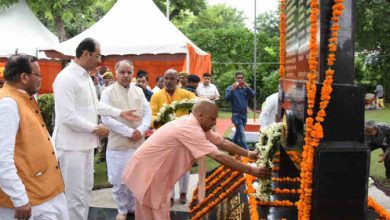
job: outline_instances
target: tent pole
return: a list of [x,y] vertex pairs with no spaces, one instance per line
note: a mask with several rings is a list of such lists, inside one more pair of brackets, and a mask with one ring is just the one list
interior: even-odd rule
[[254,118],[254,122],[256,121],[256,117],[257,99],[257,90],[256,92],[257,82],[256,70],[257,64],[257,45],[256,28],[256,0],[254,0],[254,22],[253,26],[254,32],[254,42],[253,40],[254,46],[254,56],[253,69],[254,87],[255,96],[254,97],[254,106],[253,110],[254,112],[253,116]]
[[169,17],[169,12],[170,0],[166,0],[166,16],[168,20],[170,20]]

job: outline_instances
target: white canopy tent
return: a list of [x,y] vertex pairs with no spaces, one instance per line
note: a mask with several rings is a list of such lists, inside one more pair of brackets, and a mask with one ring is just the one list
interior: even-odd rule
[[149,54],[166,54],[187,53],[186,43],[190,43],[196,48],[196,52],[202,55],[208,54],[198,48],[182,33],[165,17],[152,0],[118,0],[109,12],[100,20],[91,27],[74,37],[62,43],[54,49],[65,55],[74,56],[75,49],[82,40],[87,37],[92,37],[101,43],[102,47],[102,55],[125,55],[130,54],[134,55]]
[[[152,0],[118,0],[109,12],[105,16],[92,26],[83,32],[68,40],[61,43],[51,51],[46,51],[46,54],[50,57],[60,58],[74,56],[77,45],[85,38],[90,37],[96,39],[101,45],[101,52],[104,57],[103,62],[115,57],[116,60],[125,55],[135,61],[138,59],[147,60],[160,60],[168,61],[174,58],[177,60],[179,54],[184,63],[180,64],[189,72],[195,72],[200,74],[211,71],[211,62],[210,55],[200,49],[194,44],[166,18]],[[175,55],[170,57],[166,55]],[[198,67],[202,67],[201,71]]]
[[57,37],[47,29],[33,13],[27,4],[25,0],[20,0],[19,2],[11,6],[2,12],[0,12],[0,28],[1,32],[0,37],[0,57],[8,57],[16,52],[28,54],[36,56],[39,58],[46,58],[42,52],[38,54],[38,50],[53,48],[56,45],[58,45],[59,41]]
[[[50,49],[59,44],[58,38],[46,28],[32,12],[25,0],[20,0],[19,2],[0,12],[0,28],[1,32],[0,37],[0,71],[4,71],[4,67],[6,63],[7,58],[16,53],[22,53],[36,56],[39,60],[39,64],[43,76],[39,94],[52,92],[52,83],[57,74],[62,68],[62,63],[58,60],[47,60],[45,53],[39,51],[46,49]],[[2,72],[0,72],[0,78],[2,78]]]

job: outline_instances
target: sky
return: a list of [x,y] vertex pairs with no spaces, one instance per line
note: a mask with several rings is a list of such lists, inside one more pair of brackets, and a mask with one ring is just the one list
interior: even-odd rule
[[[244,14],[247,18],[246,22],[246,26],[249,28],[253,28],[254,12],[254,2],[255,0],[207,0],[208,4],[211,5],[222,3],[240,10],[244,11]],[[272,10],[276,11],[278,8],[278,4],[279,0],[256,0],[256,15],[267,11]]]

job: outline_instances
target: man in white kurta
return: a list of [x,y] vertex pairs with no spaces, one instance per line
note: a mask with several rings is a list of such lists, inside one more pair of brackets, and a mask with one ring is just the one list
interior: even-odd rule
[[98,145],[98,137],[103,137],[107,136],[109,132],[108,128],[101,124],[98,124],[98,114],[103,115],[119,116],[129,118],[132,113],[104,105],[98,105],[97,96],[93,82],[89,74],[90,71],[97,67],[100,60],[100,44],[91,38],[87,38],[80,43],[76,50],[76,58],[64,69],[59,73],[55,80],[53,85],[55,104],[55,125],[53,137],[59,158],[60,166],[64,178],[65,186],[65,192],[69,214],[69,218],[77,220],[87,219],[88,215],[89,204],[93,186],[93,162],[94,150]]
[[211,75],[208,73],[204,73],[203,75],[203,79],[202,83],[199,84],[196,90],[196,95],[197,93],[198,97],[209,99],[209,100],[214,101],[218,100],[220,97],[220,95],[216,86],[210,82],[211,80]]
[[260,127],[260,131],[264,131],[268,126],[276,122],[277,111],[278,107],[278,93],[273,93],[273,94],[267,97],[265,102],[263,103],[261,113],[259,117]]
[[119,62],[115,65],[117,81],[113,84],[103,90],[100,102],[120,109],[134,109],[136,114],[142,117],[142,121],[129,122],[117,117],[102,117],[102,121],[110,130],[107,147],[108,148],[106,156],[107,164],[107,170],[109,182],[113,185],[113,196],[118,208],[118,214],[115,220],[126,220],[128,212],[134,214],[135,210],[135,200],[133,195],[123,182],[121,177],[128,160],[130,160],[134,152],[144,141],[144,133],[151,124],[152,115],[151,110],[142,89],[135,85],[130,83],[132,79],[132,75],[134,70],[133,64],[129,61],[124,60]]

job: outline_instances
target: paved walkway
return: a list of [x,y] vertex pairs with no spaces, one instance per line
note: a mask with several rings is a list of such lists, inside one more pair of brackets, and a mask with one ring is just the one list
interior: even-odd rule
[[[106,188],[108,189],[104,189],[93,191],[92,195],[92,199],[90,205],[91,207],[108,208],[114,208],[115,210],[116,206],[114,200],[113,200],[111,188]],[[178,194],[179,189],[177,184],[175,188],[175,193],[176,197],[175,200],[175,204],[171,209],[171,211],[183,211],[187,212],[189,210],[188,208],[190,200],[191,202],[192,197],[192,193],[193,191],[196,187],[198,180],[198,174],[194,174],[190,175],[189,187],[187,197],[187,203],[182,205],[183,204],[179,204],[178,200],[179,192]]]
[[[111,188],[93,191],[92,196],[91,207],[111,208],[116,208],[115,204],[112,197]],[[176,198],[175,205],[171,209],[171,211],[188,211],[188,205],[192,198],[192,193],[195,188],[198,181],[198,174],[191,174],[190,179],[189,190],[187,196],[187,203],[183,205],[178,204],[178,198],[179,192],[178,186],[175,187],[176,194]],[[369,189],[369,196],[374,197],[375,201],[383,207],[390,213],[390,197],[384,194],[383,192],[373,185]]]

